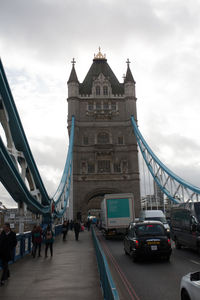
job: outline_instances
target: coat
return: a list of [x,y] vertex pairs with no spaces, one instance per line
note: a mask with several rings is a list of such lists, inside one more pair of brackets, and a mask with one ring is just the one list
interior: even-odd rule
[[14,250],[17,244],[16,233],[12,231],[11,231],[7,234],[6,235],[5,231],[2,231],[0,235],[0,259],[1,259],[8,262],[9,261],[14,259]]
[[42,242],[42,230],[40,229],[36,229],[33,234],[33,240],[35,244],[41,244]]
[[74,231],[78,233],[79,231],[80,233],[81,226],[79,222],[75,222],[74,225]]

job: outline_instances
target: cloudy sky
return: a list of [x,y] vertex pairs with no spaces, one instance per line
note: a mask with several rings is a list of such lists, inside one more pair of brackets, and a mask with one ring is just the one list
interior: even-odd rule
[[[199,135],[200,95],[200,2],[195,0],[75,0],[36,0],[32,1],[22,0],[0,0],[0,54],[23,126],[40,173],[46,188],[51,197],[55,192],[61,177],[67,153],[68,142],[67,125],[67,82],[71,69],[71,61],[74,56],[76,60],[76,69],[79,81],[82,82],[92,62],[93,56],[101,45],[102,53],[106,53],[108,63],[121,83],[122,77],[126,70],[126,59],[129,58],[131,62],[130,66],[136,83],[137,103],[139,127],[143,135],[157,156],[174,172],[194,185],[200,186],[200,139]],[[14,203],[1,184],[1,201],[8,206],[13,206]],[[2,128],[0,134],[4,135]]]

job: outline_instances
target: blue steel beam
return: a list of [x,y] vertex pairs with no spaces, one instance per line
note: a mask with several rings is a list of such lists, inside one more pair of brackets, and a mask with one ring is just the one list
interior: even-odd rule
[[64,169],[60,183],[56,192],[53,197],[53,201],[54,201],[56,205],[60,200],[65,188],[68,177],[69,172],[70,168],[70,165],[72,161],[73,157],[73,151],[74,133],[74,125],[75,119],[73,115],[72,117],[71,126],[70,135],[68,152],[66,161]]
[[[178,176],[163,164],[153,152],[149,146],[146,142],[138,128],[133,116],[132,115],[131,120],[132,125],[136,138],[137,142],[141,151],[143,157],[149,170],[155,181],[166,196],[175,203],[181,203],[174,196],[179,190],[183,190],[188,196],[187,200],[193,200],[191,199],[195,194],[197,202],[198,200],[198,195],[200,195],[200,189],[197,187],[187,182]],[[174,194],[173,196],[169,188],[167,190],[166,186],[167,181],[171,182],[171,185],[176,185],[176,190]],[[162,182],[161,177],[164,176],[166,180],[164,184]],[[156,169],[156,173],[155,171],[154,169]],[[159,174],[160,171],[160,176]]]
[[6,76],[2,63],[0,58],[0,93],[2,97],[5,108],[9,118],[9,125],[12,136],[15,146],[17,150],[23,152],[25,158],[35,182],[36,186],[40,191],[42,198],[42,204],[46,205],[50,204],[50,199],[45,188],[41,178],[32,154],[22,126],[20,118],[16,107],[14,101],[8,82]]
[[[55,205],[55,216],[60,217],[65,213],[67,206],[69,197],[72,174],[73,145],[74,135],[74,128],[75,118],[72,116],[68,153],[61,181],[57,190],[52,200],[48,195],[42,181],[34,160],[25,135],[12,95],[5,73],[1,60],[0,61],[0,98],[3,103],[0,103],[0,110],[5,109],[8,116],[9,127],[16,150],[21,152],[23,154],[34,181],[36,188],[39,192],[41,197],[41,204],[31,193],[28,189],[17,168],[13,160],[0,137],[0,180],[12,197],[17,202],[22,202],[26,203],[29,209],[35,213],[42,214],[51,214],[52,204],[53,202]],[[57,207],[62,204],[61,210]]]
[[39,214],[45,214],[50,213],[51,209],[50,205],[46,206],[44,206],[37,201],[31,194],[27,188],[26,185],[23,180],[19,174],[13,161],[4,145],[3,141],[2,140],[0,136],[0,159],[1,163],[0,168],[0,180],[9,193],[16,202],[21,202],[21,201],[27,204],[28,208],[29,209],[33,212]]

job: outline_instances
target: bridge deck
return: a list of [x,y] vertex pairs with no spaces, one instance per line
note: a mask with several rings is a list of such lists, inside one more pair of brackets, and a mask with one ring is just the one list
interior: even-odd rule
[[47,300],[56,299],[71,299],[76,300],[93,299],[98,300],[103,299],[99,278],[95,254],[91,234],[91,232],[80,232],[80,241],[75,241],[74,232],[68,231],[67,241],[63,242],[61,236],[56,237],[56,241],[54,243],[54,252],[53,257],[44,258],[44,245],[41,252],[42,257],[33,259],[31,255],[28,255],[14,264],[10,266],[11,276],[4,286],[0,286],[0,299],[9,300],[19,300],[49,299]]

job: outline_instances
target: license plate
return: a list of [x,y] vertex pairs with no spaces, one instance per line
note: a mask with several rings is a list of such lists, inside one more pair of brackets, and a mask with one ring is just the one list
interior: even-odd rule
[[115,235],[115,232],[109,232],[108,235]]
[[151,249],[152,251],[156,251],[157,249],[157,245],[151,245]]
[[148,245],[159,245],[161,243],[158,241],[151,241],[146,243],[148,243]]

